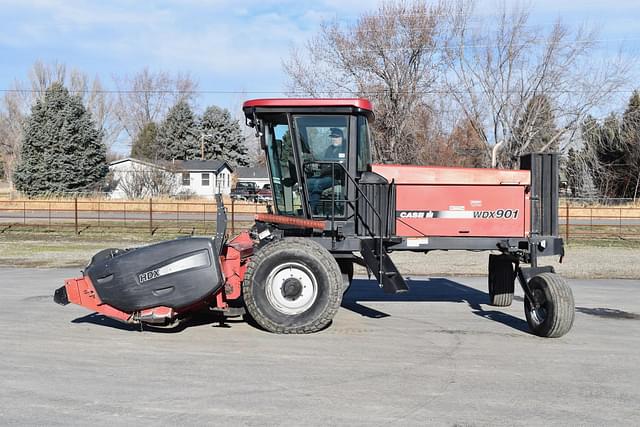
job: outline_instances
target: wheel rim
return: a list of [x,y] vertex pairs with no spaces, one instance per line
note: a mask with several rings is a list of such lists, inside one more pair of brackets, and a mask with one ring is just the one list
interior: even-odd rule
[[535,299],[540,303],[537,308],[530,302],[530,316],[532,321],[535,325],[539,325],[543,323],[547,317],[548,313],[547,308],[547,301],[544,292],[541,290],[537,289],[533,291]]
[[266,282],[265,291],[268,302],[278,311],[287,315],[293,315],[301,313],[305,311],[311,307],[317,298],[318,288],[315,277],[311,271],[305,266],[299,263],[290,262],[282,264],[275,268],[269,275]]

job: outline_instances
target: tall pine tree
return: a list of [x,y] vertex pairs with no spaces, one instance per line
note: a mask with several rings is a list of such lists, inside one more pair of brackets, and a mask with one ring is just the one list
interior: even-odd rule
[[60,83],[54,83],[46,91],[44,97],[33,106],[31,115],[26,121],[20,161],[14,173],[14,181],[16,189],[30,196],[46,193],[56,194],[91,191],[97,190],[108,172],[106,161],[106,148],[102,141],[102,136],[79,97],[70,95],[67,89]]
[[245,140],[242,134],[238,121],[233,119],[228,110],[215,106],[210,106],[205,110],[200,123],[200,128],[204,135],[204,149],[205,159],[216,159],[225,160],[234,166],[248,166],[248,151],[245,145]]
[[199,138],[201,133],[197,124],[196,117],[188,103],[184,101],[180,101],[170,109],[165,119],[159,127],[157,140],[158,142],[158,158],[165,160],[187,160],[199,158],[200,152],[200,145]]
[[550,100],[546,95],[536,95],[530,99],[518,121],[517,125],[514,129],[512,138],[509,144],[508,150],[504,150],[511,155],[510,164],[515,164],[521,154],[535,152],[554,152],[558,151],[559,146],[557,138],[558,132],[555,122],[555,117]]
[[158,144],[157,140],[158,136],[158,126],[153,122],[148,122],[138,134],[133,142],[131,150],[131,157],[138,159],[151,160],[156,160],[158,157]]

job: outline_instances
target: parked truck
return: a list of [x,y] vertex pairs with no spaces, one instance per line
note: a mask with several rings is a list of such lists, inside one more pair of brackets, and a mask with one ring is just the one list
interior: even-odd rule
[[235,200],[257,201],[258,191],[256,184],[253,182],[238,182],[232,190],[231,189],[230,197]]
[[256,215],[253,227],[235,236],[227,236],[225,211],[219,196],[216,236],[181,238],[131,250],[107,249],[95,255],[81,277],[67,280],[55,293],[54,300],[60,304],[74,303],[123,322],[171,326],[200,309],[216,310],[230,316],[245,312],[266,330],[277,333],[312,333],[327,327],[340,307],[342,297],[352,280],[355,264],[363,266],[376,278],[377,285],[389,294],[408,292],[410,288],[388,254],[398,251],[412,251],[419,257],[434,251],[490,251],[488,266],[488,304],[501,307],[512,304],[516,279],[524,291],[524,312],[532,333],[545,337],[560,337],[571,329],[574,317],[574,302],[570,287],[551,267],[538,264],[542,257],[564,256],[563,242],[558,233],[558,158],[556,154],[529,154],[521,158],[519,170],[481,169],[378,164],[372,163],[370,125],[374,119],[372,104],[364,99],[258,99],[245,102],[243,108],[247,125],[256,129],[266,156],[273,199],[270,212]]

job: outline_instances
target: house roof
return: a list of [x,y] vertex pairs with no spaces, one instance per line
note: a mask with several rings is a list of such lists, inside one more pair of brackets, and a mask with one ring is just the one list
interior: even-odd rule
[[257,179],[264,178],[269,178],[268,171],[265,167],[237,167],[236,172],[238,178],[259,178]]
[[182,170],[195,171],[210,171],[219,172],[225,167],[232,171],[234,170],[226,161],[218,160],[176,160],[174,163],[175,167]]
[[233,173],[233,169],[226,161],[218,160],[176,160],[172,162],[168,161],[161,161],[156,163],[148,161],[131,158],[126,158],[111,162],[110,167],[125,162],[132,162],[137,163],[151,167],[167,170],[177,169],[183,171],[211,172],[218,173],[226,167],[228,169]]
[[125,159],[121,159],[113,161],[109,163],[109,166],[115,166],[115,165],[127,162],[131,162],[141,164],[149,167],[162,169],[166,170],[167,169],[166,165],[162,164],[159,164],[143,160],[141,160],[133,158],[123,158]]

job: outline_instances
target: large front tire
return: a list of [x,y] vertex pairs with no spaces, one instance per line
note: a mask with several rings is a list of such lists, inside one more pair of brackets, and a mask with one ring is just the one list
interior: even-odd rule
[[256,253],[250,263],[244,278],[242,287],[244,300],[248,313],[259,325],[270,332],[293,334],[318,332],[329,324],[339,309],[342,297],[343,281],[342,274],[336,261],[326,249],[312,240],[301,238],[286,238],[266,245]]
[[538,306],[533,306],[528,297],[524,299],[525,315],[531,331],[536,335],[543,337],[557,338],[566,334],[571,328],[573,324],[575,315],[575,308],[573,294],[567,282],[555,273],[541,273],[530,280],[528,285],[535,298],[538,302]]

